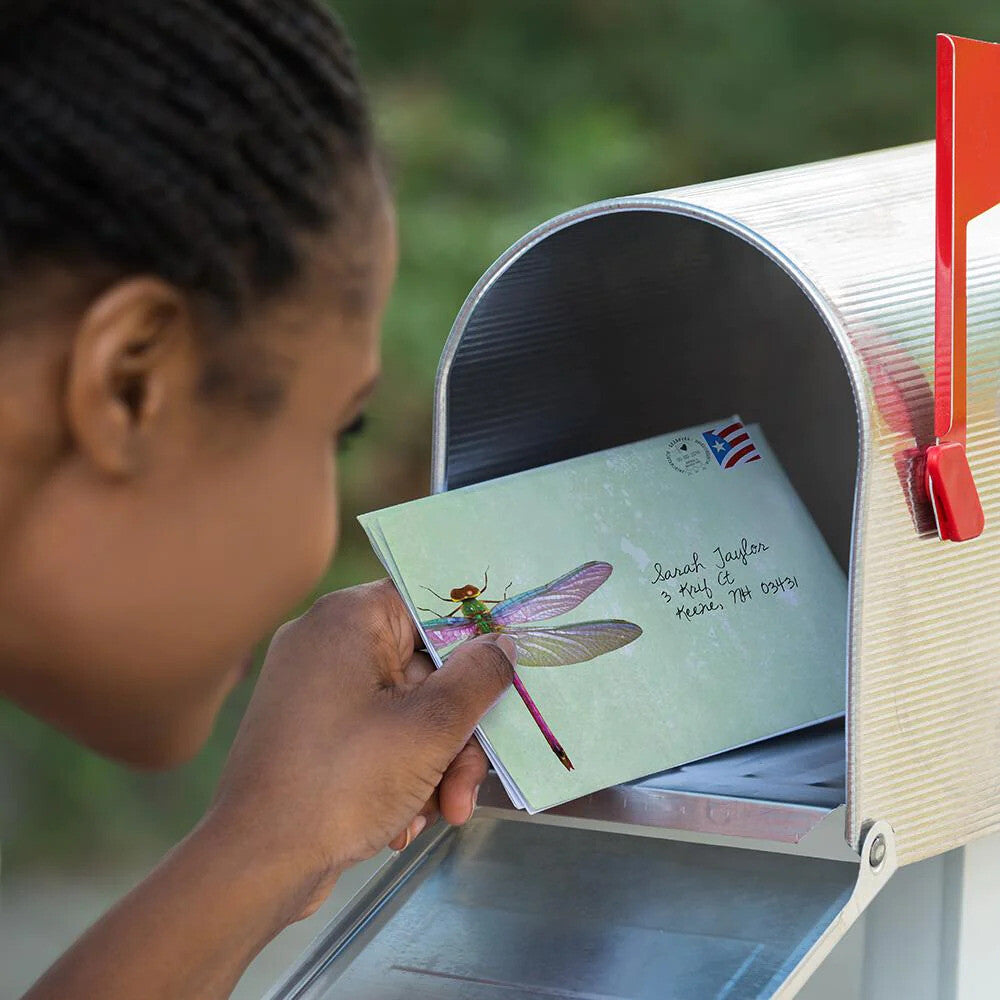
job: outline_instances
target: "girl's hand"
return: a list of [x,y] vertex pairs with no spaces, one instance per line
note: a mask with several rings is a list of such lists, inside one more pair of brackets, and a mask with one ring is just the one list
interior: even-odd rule
[[451,822],[463,823],[472,812],[475,790],[486,771],[485,757],[470,737],[477,722],[512,680],[513,642],[507,637],[487,636],[461,646],[436,673],[425,655],[414,652],[417,634],[394,588],[385,581],[328,595],[274,636],[257,686],[207,817],[143,882],[87,932],[29,992],[30,999],[172,1000],[177,997],[217,1000],[229,996],[242,972],[267,941],[291,922],[314,911],[323,902],[344,867],[374,854],[437,809]]
[[394,586],[385,580],[326,595],[300,618],[283,626],[274,636],[255,691],[223,773],[216,797],[205,822],[241,844],[240,853],[283,860],[293,918],[309,915],[322,904],[342,870],[389,845],[400,847],[440,812],[449,823],[461,824],[471,816],[479,784],[486,775],[486,757],[471,734],[479,720],[512,681],[515,647],[508,637],[491,635],[463,644],[437,672],[426,654],[414,651],[419,637]]

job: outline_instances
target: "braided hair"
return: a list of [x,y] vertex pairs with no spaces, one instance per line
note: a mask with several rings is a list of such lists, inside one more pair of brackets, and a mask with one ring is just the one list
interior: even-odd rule
[[335,225],[350,209],[345,179],[349,170],[373,161],[371,122],[351,48],[339,24],[311,0],[0,0],[0,287],[34,262],[92,262],[113,266],[124,274],[153,273],[218,307],[236,319],[248,302],[283,289],[299,271],[299,236]]

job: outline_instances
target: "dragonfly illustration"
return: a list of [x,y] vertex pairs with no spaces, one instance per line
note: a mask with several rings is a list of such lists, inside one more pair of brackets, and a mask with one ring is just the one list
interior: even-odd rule
[[[642,629],[634,623],[616,619],[597,620],[549,627],[522,626],[526,623],[552,618],[572,610],[601,586],[611,575],[613,567],[608,562],[590,561],[546,584],[508,598],[506,592],[502,600],[487,600],[488,570],[481,588],[471,584],[450,590],[450,600],[425,587],[440,600],[458,605],[450,615],[421,623],[430,642],[441,651],[480,634],[503,631],[517,643],[517,667],[552,667],[585,662],[626,645],[642,635]],[[514,686],[552,750],[567,770],[573,770],[572,763],[515,672]]]

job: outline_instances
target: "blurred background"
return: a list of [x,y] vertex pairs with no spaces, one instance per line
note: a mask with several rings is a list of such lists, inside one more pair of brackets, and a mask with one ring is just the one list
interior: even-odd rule
[[[935,31],[1000,41],[1000,6],[991,0],[905,0],[772,3],[761,0],[512,0],[491,4],[461,0],[342,0],[334,5],[356,39],[398,195],[402,253],[397,289],[385,324],[385,377],[366,432],[343,458],[343,533],[340,551],[320,589],[335,589],[381,575],[353,515],[424,494],[428,483],[431,391],[440,349],[465,295],[494,258],[525,231],[554,214],[590,201],[901,144],[933,136]],[[167,775],[134,775],[85,751],[0,702],[0,838],[5,889],[0,910],[0,996],[16,996],[102,908],[139,878],[196,821],[205,805],[252,687],[248,682],[228,703],[210,745],[194,762]],[[323,914],[284,935],[241,986],[238,996],[256,996],[322,925]]]

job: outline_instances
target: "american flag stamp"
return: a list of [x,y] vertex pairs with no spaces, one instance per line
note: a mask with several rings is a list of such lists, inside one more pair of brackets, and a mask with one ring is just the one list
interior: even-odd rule
[[722,428],[704,432],[703,436],[711,452],[721,467],[727,470],[746,463],[757,461],[761,457],[742,421],[734,420]]

